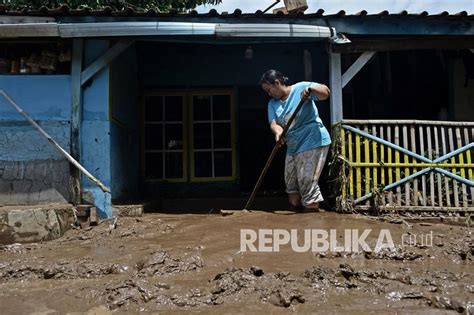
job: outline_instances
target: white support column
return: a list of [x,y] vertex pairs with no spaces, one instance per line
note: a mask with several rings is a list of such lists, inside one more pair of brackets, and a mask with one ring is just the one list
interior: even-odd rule
[[337,123],[343,119],[342,91],[341,61],[340,53],[336,53],[332,52],[332,48],[330,46],[329,57],[329,67],[330,89],[331,91],[330,102],[331,126]]

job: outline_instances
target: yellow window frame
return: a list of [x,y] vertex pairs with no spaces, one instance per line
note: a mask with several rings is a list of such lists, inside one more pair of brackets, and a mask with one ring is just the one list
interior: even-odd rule
[[[201,89],[199,90],[194,90],[190,91],[188,100],[189,104],[189,123],[190,143],[189,147],[190,161],[190,182],[209,182],[230,181],[234,181],[236,178],[236,131],[235,104],[234,91],[231,89]],[[232,176],[210,177],[195,177],[194,150],[194,121],[192,113],[193,113],[193,102],[192,100],[193,96],[211,96],[215,95],[230,95],[230,105],[231,143],[232,171]]]
[[[142,111],[141,116],[141,174],[145,178],[145,156],[146,152],[145,147],[145,102],[147,97],[152,96],[183,96],[183,102],[183,178],[159,179],[145,179],[146,182],[175,183],[198,182],[211,182],[236,181],[236,124],[235,101],[234,91],[231,89],[196,89],[194,90],[154,90],[144,92],[141,104]],[[231,135],[232,176],[210,177],[195,177],[194,154],[194,135],[193,128],[194,124],[193,115],[193,103],[192,98],[197,95],[207,96],[220,95],[230,95]]]
[[[150,91],[143,93],[142,105],[141,126],[141,167],[141,172],[146,182],[177,183],[182,183],[187,182],[188,175],[187,171],[188,159],[187,160],[188,155],[187,150],[188,146],[187,129],[186,131],[187,121],[187,94],[183,91],[175,90],[177,91],[169,90],[160,90],[156,91]],[[146,171],[145,158],[146,153],[145,144],[145,129],[146,125],[145,108],[146,98],[152,96],[182,96],[182,111],[183,115],[182,118],[183,146],[183,165],[182,163],[183,171],[183,177],[179,178],[161,178],[163,179],[155,178],[145,178],[145,169]],[[166,150],[161,150],[163,154],[163,159],[165,157]],[[163,125],[166,123],[163,121]],[[165,160],[162,162],[165,163]]]

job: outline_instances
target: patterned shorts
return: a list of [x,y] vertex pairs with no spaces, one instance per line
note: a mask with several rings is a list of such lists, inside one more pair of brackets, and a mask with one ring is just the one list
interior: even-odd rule
[[292,156],[287,154],[285,164],[285,176],[286,192],[289,194],[299,193],[301,196],[302,205],[306,206],[313,203],[320,202],[324,200],[322,196],[318,185],[318,181],[326,160],[329,146],[325,146],[298,153]]

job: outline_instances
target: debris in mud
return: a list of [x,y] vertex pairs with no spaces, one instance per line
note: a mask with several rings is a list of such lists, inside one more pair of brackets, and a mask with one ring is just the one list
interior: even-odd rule
[[203,294],[200,289],[191,289],[188,294],[184,295],[172,294],[168,293],[170,286],[165,283],[155,283],[150,279],[129,279],[116,283],[111,283],[101,290],[86,288],[83,289],[92,292],[92,298],[107,305],[109,309],[114,310],[119,308],[124,311],[129,310],[135,310],[139,307],[142,312],[145,308],[153,309],[161,305],[169,306],[174,305],[178,307],[193,307],[211,304],[209,294]]
[[411,292],[405,293],[396,291],[392,291],[386,295],[386,298],[391,300],[394,301],[398,301],[404,299],[424,299],[425,297],[423,293],[419,292]]
[[262,269],[256,266],[252,266],[250,269],[250,270],[253,274],[254,275],[257,277],[259,277],[263,275],[264,273]]
[[14,243],[12,244],[4,245],[0,245],[0,252],[3,251],[3,252],[12,253],[24,253],[28,251],[33,250],[38,247],[38,244],[36,243],[20,244],[22,243]]
[[[474,293],[474,284],[470,284],[465,287],[468,289],[468,292],[473,293]],[[0,267],[1,269],[1,265]]]
[[473,260],[474,256],[474,242],[470,237],[466,236],[460,241],[455,243],[451,243],[451,244],[452,245],[445,249],[445,253],[449,255],[458,259],[465,260]]
[[358,273],[354,271],[352,267],[347,264],[341,264],[339,270],[334,270],[328,267],[322,266],[313,267],[310,269],[308,269],[301,275],[305,278],[309,280],[312,288],[324,292],[332,288],[346,289],[355,288],[358,286],[349,278],[351,278],[357,275],[358,277]]
[[304,303],[305,301],[304,297],[299,293],[297,292],[288,292],[284,290],[280,290],[278,289],[268,298],[268,302],[276,306],[283,307],[288,307],[292,305],[290,304],[300,303]]
[[391,249],[385,249],[385,248],[377,252],[365,252],[365,258],[370,259],[385,259],[389,260],[408,261],[416,260],[422,258],[423,256],[422,254],[410,251],[406,251],[398,247],[393,250]]
[[[311,287],[322,292],[327,292],[332,289],[349,289],[356,288],[365,292],[372,292],[378,294],[385,294],[386,298],[393,301],[408,300],[423,300],[428,304],[436,307],[460,311],[459,303],[454,300],[437,298],[434,303],[430,297],[433,292],[445,291],[441,288],[449,288],[449,291],[457,287],[462,290],[462,281],[467,275],[462,273],[460,274],[454,274],[446,271],[444,272],[430,271],[420,275],[415,274],[410,268],[401,268],[395,272],[391,272],[384,269],[373,270],[357,270],[346,263],[339,266],[339,270],[335,270],[327,267],[320,266],[314,267],[305,271],[302,276],[310,281]],[[390,291],[390,288],[396,288],[398,291]]]
[[91,263],[86,259],[80,259],[82,260],[60,263],[56,263],[52,265],[42,264],[36,266],[32,265],[26,265],[19,262],[15,262],[4,264],[2,268],[0,268],[0,277],[3,281],[14,280],[47,279],[78,279],[95,278],[111,274],[118,274],[124,271],[126,267],[111,263],[105,263],[101,264],[97,263]]
[[465,307],[458,301],[456,299],[445,297],[436,296],[430,301],[432,305],[433,306],[440,309],[453,310],[459,312],[457,313],[462,313],[465,311]]
[[242,295],[254,295],[259,296],[261,301],[267,302],[280,307],[288,307],[292,305],[305,302],[305,299],[295,283],[295,279],[287,273],[279,273],[266,275],[261,268],[254,266],[248,269],[236,268],[228,269],[217,275],[211,282],[215,282],[215,286],[211,293],[212,294],[211,301],[215,304],[220,304],[230,297],[238,298]]
[[132,280],[128,279],[118,284],[113,284],[109,285],[105,288],[105,292],[97,291],[92,294],[100,300],[105,300],[109,308],[113,310],[126,305],[133,304],[147,303],[158,298],[160,289],[144,281]]
[[340,272],[347,280],[351,280],[349,279],[354,276],[358,276],[358,273],[354,271],[354,270],[350,265],[346,264],[341,264],[340,267]]
[[119,235],[122,237],[126,237],[134,235],[136,235],[136,232],[132,230],[133,231],[128,230],[128,231],[123,232]]
[[139,275],[144,276],[150,276],[157,275],[170,274],[184,272],[201,269],[203,266],[203,261],[201,257],[197,254],[193,255],[189,257],[184,260],[180,258],[174,258],[169,255],[166,251],[162,250],[154,253],[148,258],[137,263],[137,270]]
[[[142,218],[115,217],[112,219],[103,220],[96,226],[92,226],[82,229],[79,228],[68,230],[64,236],[54,242],[57,244],[64,243],[68,243],[76,240],[89,242],[81,242],[81,244],[87,244],[92,243],[91,240],[94,240],[94,244],[98,246],[104,245],[117,238],[144,238],[151,237],[155,232],[164,234],[173,231],[174,225],[168,224],[161,220],[144,222]],[[151,227],[153,227],[153,233],[144,232]]]
[[331,268],[324,266],[319,266],[315,267],[310,268],[312,269],[305,270],[303,276],[311,280],[312,282],[319,281],[326,279],[328,276],[334,276],[334,272]]

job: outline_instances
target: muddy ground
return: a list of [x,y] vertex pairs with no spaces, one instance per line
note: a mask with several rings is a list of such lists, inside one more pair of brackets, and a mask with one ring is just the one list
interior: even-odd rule
[[[0,314],[77,314],[81,312],[88,314],[130,313],[179,313],[190,312],[211,314],[232,313],[326,313],[393,314],[397,313],[444,314],[455,313],[474,314],[474,256],[473,227],[410,221],[398,218],[390,218],[382,221],[360,216],[331,213],[254,212],[249,214],[226,216],[215,214],[148,214],[139,218],[119,218],[115,227],[112,221],[105,221],[95,228],[69,230],[62,238],[44,243],[6,245],[0,248]],[[391,251],[342,253],[328,251],[295,253],[289,245],[283,245],[279,252],[240,252],[240,229],[263,229],[297,229],[302,241],[304,229],[335,229],[340,244],[344,244],[344,229],[372,229],[366,241],[373,250],[381,229],[389,229],[396,249]],[[432,244],[420,244],[421,235],[433,235]],[[410,241],[401,242],[403,235],[418,235],[418,242]]]

